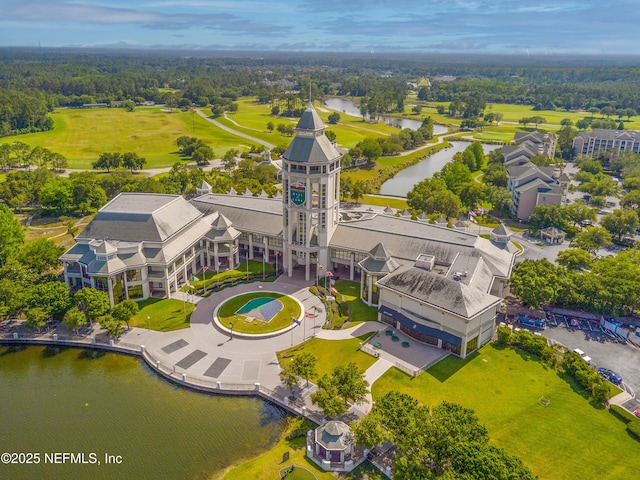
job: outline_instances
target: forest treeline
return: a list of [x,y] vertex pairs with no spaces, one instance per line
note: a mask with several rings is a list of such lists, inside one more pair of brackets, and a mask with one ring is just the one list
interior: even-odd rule
[[469,98],[477,99],[476,103],[495,102],[531,105],[539,109],[587,110],[591,108],[633,109],[637,114],[640,110],[640,67],[631,60],[614,62],[603,59],[599,65],[588,58],[562,62],[551,57],[537,61],[508,61],[500,57],[476,57],[475,61],[456,61],[455,57],[383,56],[310,54],[306,55],[286,54],[186,55],[182,52],[169,53],[143,52],[121,53],[85,52],[7,48],[0,51],[0,136],[47,130],[54,126],[47,113],[58,107],[76,107],[86,104],[128,100],[139,103],[149,101],[178,106],[226,106],[241,96],[251,95],[266,103],[292,94],[303,100],[319,99],[327,95],[343,95],[364,98],[364,111],[373,110],[377,113],[402,110],[411,87],[407,82],[429,79],[431,84],[418,89],[418,97],[426,101],[452,102],[458,100],[468,103]]

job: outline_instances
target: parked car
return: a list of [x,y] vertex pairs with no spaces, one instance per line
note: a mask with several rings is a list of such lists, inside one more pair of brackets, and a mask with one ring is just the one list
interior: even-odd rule
[[615,385],[619,385],[621,384],[623,380],[622,379],[618,374],[613,371],[609,370],[605,368],[599,368],[598,371],[601,376]]
[[572,350],[579,355],[584,361],[588,363],[591,361],[591,357],[590,357],[587,355],[580,349],[576,348],[576,349]]

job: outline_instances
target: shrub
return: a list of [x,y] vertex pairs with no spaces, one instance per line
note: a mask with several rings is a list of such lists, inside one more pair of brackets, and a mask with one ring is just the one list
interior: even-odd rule
[[314,285],[309,288],[310,293],[311,293],[316,296],[319,296],[320,294],[318,288]]
[[633,419],[633,421],[629,422],[626,429],[633,438],[639,441],[640,441],[640,420],[638,419]]
[[499,326],[497,330],[498,340],[498,342],[504,345],[510,345],[512,336],[512,332],[510,328],[506,326]]
[[637,420],[635,416],[631,413],[625,409],[617,405],[610,405],[610,412],[615,416],[626,424],[628,424]]

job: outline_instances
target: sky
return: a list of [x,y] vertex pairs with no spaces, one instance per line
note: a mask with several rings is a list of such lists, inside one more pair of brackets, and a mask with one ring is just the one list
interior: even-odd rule
[[640,44],[640,0],[288,0],[141,0],[0,0],[0,46],[135,48],[149,48],[201,50],[281,50],[339,52],[402,52],[554,55],[558,54],[637,55]]

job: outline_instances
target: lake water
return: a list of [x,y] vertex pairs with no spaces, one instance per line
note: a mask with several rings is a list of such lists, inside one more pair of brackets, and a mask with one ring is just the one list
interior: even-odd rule
[[[261,400],[245,397],[229,397],[206,395],[182,389],[161,379],[134,357],[72,349],[57,350],[41,347],[31,347],[17,351],[2,347],[0,351],[0,404],[3,408],[0,434],[0,452],[40,452],[40,463],[36,465],[0,465],[0,479],[31,479],[206,479],[245,458],[255,456],[269,449],[279,439],[284,427],[285,413]],[[84,453],[88,462],[90,453],[95,453],[102,464],[45,464],[44,454],[57,452]],[[122,456],[122,464],[105,464],[105,453]]]
[[[351,100],[339,98],[329,98],[324,100],[324,103],[328,108],[351,115],[361,117],[360,111],[355,102]],[[416,131],[421,125],[421,121],[409,119],[399,118],[388,116],[380,116],[380,118],[387,124],[395,126],[403,129],[408,128]],[[434,135],[439,135],[447,132],[447,128],[440,125],[434,125]]]
[[[451,148],[441,150],[415,165],[402,170],[391,179],[385,182],[381,187],[379,194],[406,197],[407,192],[411,190],[414,185],[425,178],[431,178],[437,172],[441,170],[444,165],[452,160],[455,153],[464,151],[470,144],[469,142],[450,142]],[[483,144],[483,149],[486,154],[499,147],[499,145]]]

